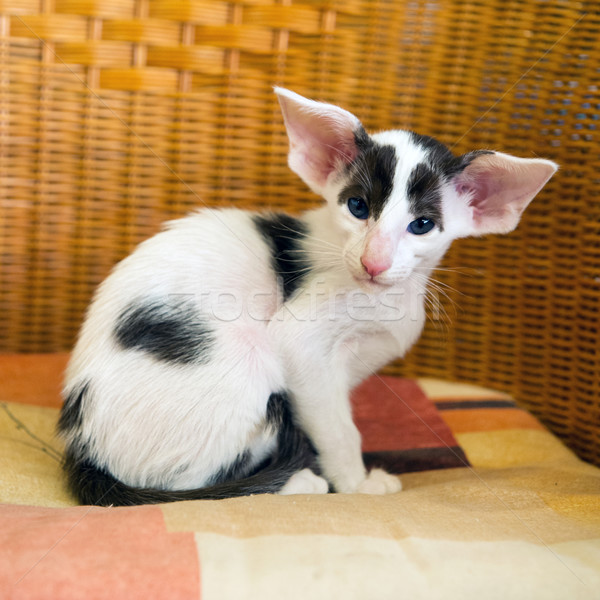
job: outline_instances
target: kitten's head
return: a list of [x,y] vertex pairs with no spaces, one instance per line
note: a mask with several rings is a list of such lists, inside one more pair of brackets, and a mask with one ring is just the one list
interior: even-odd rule
[[388,286],[436,265],[454,239],[491,233],[507,233],[517,226],[523,211],[557,169],[557,165],[549,160],[517,158],[500,152],[478,151],[455,157],[446,146],[432,138],[399,129],[369,136],[354,115],[336,106],[312,101],[287,90],[276,88],[290,142],[289,165],[313,190],[328,201],[333,220],[343,239],[345,265],[354,278],[368,288]]

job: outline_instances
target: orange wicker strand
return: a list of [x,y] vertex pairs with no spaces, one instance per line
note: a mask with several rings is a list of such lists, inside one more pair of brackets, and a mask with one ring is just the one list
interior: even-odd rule
[[436,277],[441,281],[429,324],[420,343],[403,362],[390,366],[389,372],[460,379],[507,390],[567,441],[585,459],[600,464],[600,44],[600,8],[597,2],[477,1],[303,0],[0,0],[0,350],[6,352],[47,352],[70,348],[93,290],[115,263],[163,222],[206,204],[303,210],[318,201],[286,167],[287,140],[271,86],[277,83],[309,96],[337,103],[359,114],[369,129],[409,128],[438,137],[457,152],[489,147],[523,156],[543,156],[557,161],[562,169],[529,208],[518,231],[510,236],[457,243]]

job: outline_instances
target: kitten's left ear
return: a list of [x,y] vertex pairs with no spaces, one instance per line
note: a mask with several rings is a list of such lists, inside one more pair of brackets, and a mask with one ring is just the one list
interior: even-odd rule
[[281,107],[290,143],[288,162],[291,169],[295,172],[317,193],[321,194],[330,175],[355,159],[358,153],[355,134],[364,131],[359,120],[349,112],[334,105],[312,101],[284,88],[275,88]]
[[522,212],[557,170],[558,165],[551,161],[542,159],[524,159],[497,152],[475,153],[475,157],[464,155],[470,163],[452,180],[457,193],[469,203],[472,219],[469,235],[482,235],[490,233],[507,233],[515,229],[519,222]]

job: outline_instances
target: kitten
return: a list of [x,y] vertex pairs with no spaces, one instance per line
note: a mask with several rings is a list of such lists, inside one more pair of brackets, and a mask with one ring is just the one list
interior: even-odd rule
[[335,106],[311,101],[289,91],[276,88],[290,142],[289,165],[327,203],[300,216],[208,208],[171,223],[122,261],[98,289],[82,328],[67,371],[59,430],[66,443],[65,467],[71,487],[82,503],[122,505],[237,496],[258,493],[388,493],[400,490],[399,478],[377,469],[367,472],[362,460],[360,435],[352,420],[349,393],[360,381],[409,349],[419,336],[425,321],[424,300],[429,276],[455,238],[512,231],[523,211],[556,170],[556,164],[543,159],[524,159],[489,151],[475,151],[456,157],[436,139],[401,130],[368,135],[355,115]]

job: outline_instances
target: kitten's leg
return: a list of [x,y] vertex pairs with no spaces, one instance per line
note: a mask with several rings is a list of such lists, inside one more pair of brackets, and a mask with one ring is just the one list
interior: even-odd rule
[[[374,469],[368,474],[363,462],[361,448],[361,436],[353,421],[349,400],[347,394],[337,394],[332,387],[330,397],[318,394],[317,389],[313,388],[306,396],[302,393],[295,397],[295,409],[303,427],[315,445],[319,454],[319,462],[324,475],[333,485],[336,491],[343,493],[385,494],[398,492],[402,488],[399,478],[380,469]],[[307,399],[309,394],[313,397],[303,403],[303,398]],[[319,399],[317,408],[315,398]]]
[[[360,434],[353,421],[349,396],[350,388],[355,382],[355,378],[349,376],[349,367],[353,368],[353,355],[344,344],[333,350],[327,343],[331,338],[322,334],[323,322],[304,320],[301,326],[284,328],[281,321],[272,321],[273,332],[277,337],[287,365],[287,378],[295,414],[299,424],[314,444],[319,456],[319,461],[324,477],[333,484],[336,491],[344,493],[362,492],[380,494],[398,491],[401,487],[398,478],[378,469],[367,475],[362,456]],[[372,363],[360,369],[362,377],[373,367]],[[378,366],[384,358],[379,354],[374,360]],[[390,345],[385,352],[387,358],[393,342],[388,339]]]
[[[325,478],[332,483],[336,491],[346,493],[356,492],[367,479],[367,473],[363,462],[361,448],[361,437],[352,419],[347,387],[338,372],[337,376],[334,368],[323,368],[324,360],[317,359],[313,364],[303,361],[305,365],[300,371],[296,371],[291,378],[292,399],[295,413],[300,425],[314,444],[319,456],[319,462]],[[311,373],[310,377],[302,376],[301,373]]]
[[[350,382],[350,389],[352,389],[368,377],[400,355],[401,350],[396,339],[391,333],[384,332],[377,334],[363,336],[354,342],[344,342],[347,351],[348,363],[347,371]],[[388,473],[381,469],[372,469],[367,477],[359,486],[357,490],[359,493],[376,494],[394,493],[402,489],[401,480],[396,476]]]
[[354,388],[365,379],[393,360],[397,358],[401,355],[398,343],[391,333],[385,332],[380,332],[382,333],[366,335],[354,341],[347,341],[343,343],[347,358],[347,370],[350,390]]
[[372,469],[365,480],[360,484],[357,490],[360,493],[381,495],[391,493],[399,492],[402,488],[402,484],[398,476],[388,473],[381,469]]
[[293,475],[279,492],[280,495],[311,494],[324,494],[328,493],[329,485],[325,479],[315,474],[312,470],[307,468],[297,472]]

